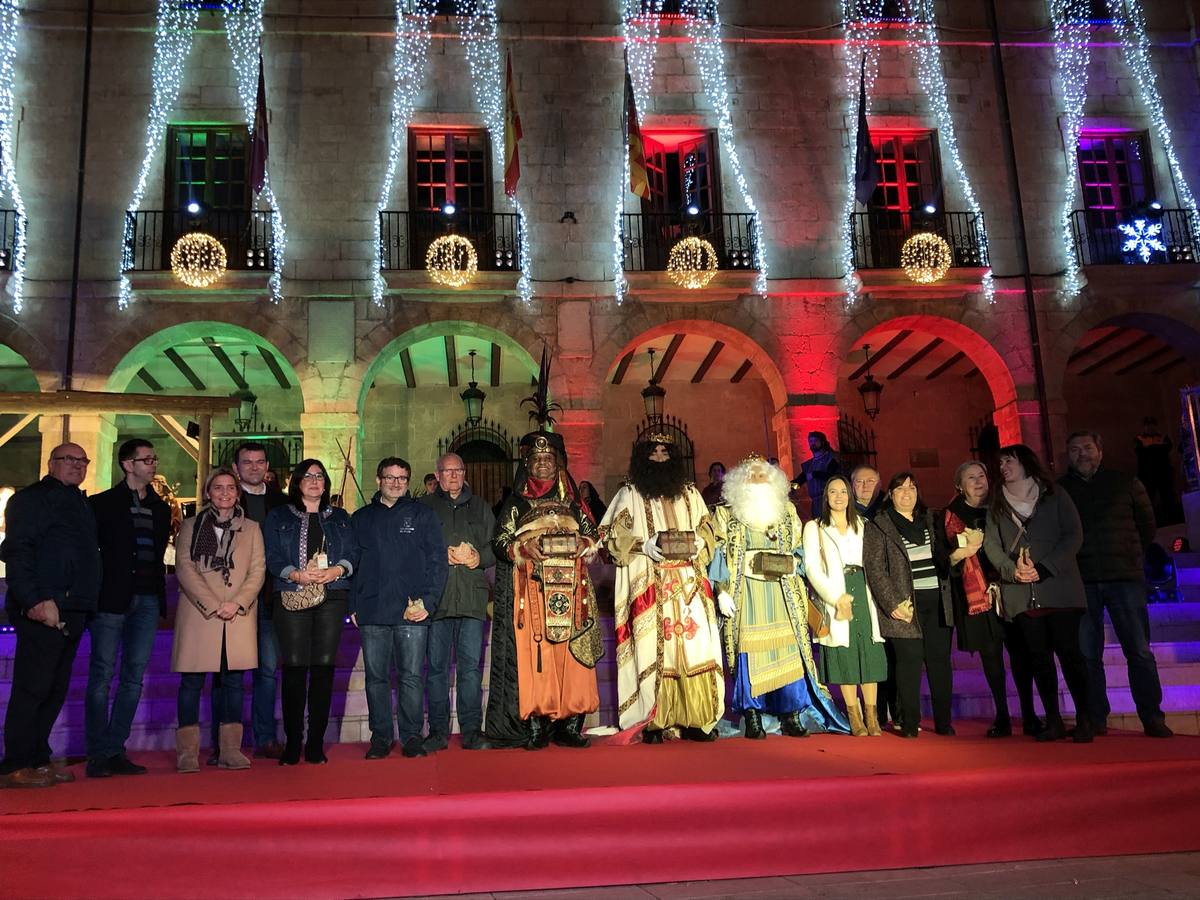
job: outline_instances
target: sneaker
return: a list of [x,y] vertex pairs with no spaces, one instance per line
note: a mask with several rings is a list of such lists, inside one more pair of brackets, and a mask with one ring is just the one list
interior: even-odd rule
[[1166,725],[1164,721],[1157,721],[1145,726],[1144,727],[1144,734],[1149,737],[1158,738],[1168,738],[1173,736],[1174,732]]
[[415,758],[428,756],[423,746],[422,739],[418,736],[410,739],[403,746],[402,755],[407,758]]
[[422,747],[427,754],[436,752],[447,749],[448,745],[448,737],[440,733],[432,733],[422,742]]
[[105,758],[96,758],[87,760],[85,772],[88,778],[105,778],[110,777],[114,774],[109,765],[109,760]]
[[107,766],[110,773],[114,775],[142,775],[148,772],[147,767],[134,763],[122,752],[111,757],[107,761]]
[[372,760],[383,759],[390,755],[392,744],[372,741],[365,755],[365,759]]

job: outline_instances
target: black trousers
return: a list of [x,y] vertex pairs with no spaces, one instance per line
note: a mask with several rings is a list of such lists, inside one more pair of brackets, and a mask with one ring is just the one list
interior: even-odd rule
[[294,666],[285,664],[282,668],[281,689],[281,709],[286,741],[289,747],[299,747],[304,741],[304,713],[307,705],[308,717],[307,746],[316,749],[322,748],[330,715],[334,677],[334,665]]
[[915,598],[915,614],[922,630],[921,638],[888,638],[895,657],[895,678],[901,726],[905,731],[915,731],[920,721],[920,685],[921,669],[925,669],[930,688],[935,727],[941,731],[951,726],[951,707],[953,698],[951,652],[953,628],[943,622],[940,596],[937,591],[918,591]]
[[67,696],[72,667],[84,628],[85,616],[81,613],[67,613],[62,617],[67,626],[65,632],[33,621],[20,614],[11,616],[16,638],[11,694],[5,718],[4,740],[5,754],[0,771],[6,774],[20,769],[47,765],[51,758],[49,737]]
[[1058,696],[1058,681],[1055,659],[1056,655],[1079,718],[1086,715],[1088,696],[1088,683],[1086,663],[1079,645],[1079,629],[1084,610],[1068,609],[1057,609],[1036,617],[1023,613],[1016,618],[1027,646],[1034,678],[1049,724],[1062,721]]

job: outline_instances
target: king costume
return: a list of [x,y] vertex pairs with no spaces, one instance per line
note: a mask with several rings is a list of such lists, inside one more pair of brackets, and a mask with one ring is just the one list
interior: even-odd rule
[[[600,529],[607,549],[616,564],[615,615],[619,725],[623,730],[641,725],[646,743],[660,743],[665,730],[677,725],[685,738],[701,741],[716,739],[715,728],[724,711],[725,682],[721,662],[721,632],[706,569],[712,547],[700,535],[711,532],[707,507],[699,491],[688,480],[670,434],[652,434],[635,445],[629,471],[629,482],[621,487],[608,509]],[[662,545],[670,540],[685,546],[673,553]]]
[[819,682],[812,653],[808,615],[809,602],[802,571],[802,526],[793,506],[788,500],[789,481],[781,469],[753,456],[728,473],[723,487],[723,503],[714,509],[714,529],[718,542],[709,571],[724,619],[725,656],[735,671],[731,707],[743,715],[747,738],[765,738],[761,715],[764,711],[778,717],[785,736],[802,737],[810,731],[849,733],[848,722],[835,706],[827,688]]

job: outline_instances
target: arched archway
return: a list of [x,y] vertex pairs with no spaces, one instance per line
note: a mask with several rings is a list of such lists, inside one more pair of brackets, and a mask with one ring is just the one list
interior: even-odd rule
[[[43,469],[41,439],[38,422],[40,417],[34,417],[0,447],[0,487],[10,487],[18,489],[37,480]],[[40,392],[39,381],[28,361],[18,352],[5,344],[0,344],[0,392]],[[0,434],[6,435],[26,417],[19,414],[2,414],[0,418]]]

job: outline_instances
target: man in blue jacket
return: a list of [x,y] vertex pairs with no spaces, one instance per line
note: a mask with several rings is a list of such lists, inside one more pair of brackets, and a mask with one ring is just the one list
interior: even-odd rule
[[361,632],[371,740],[366,759],[382,759],[389,754],[393,741],[390,673],[394,664],[398,675],[398,700],[397,723],[404,757],[426,756],[422,741],[424,687],[421,674],[425,661],[429,622],[442,595],[448,575],[447,548],[436,512],[408,495],[411,465],[399,457],[385,457],[377,467],[378,491],[367,506],[354,513],[352,520],[361,555],[352,585],[350,608],[353,620]]

